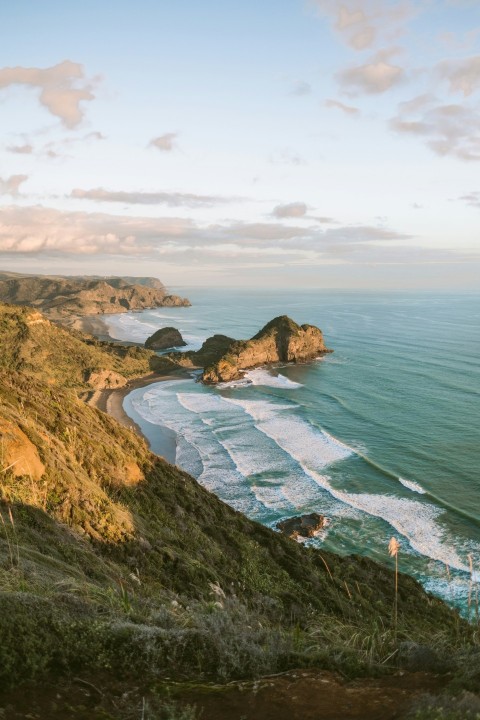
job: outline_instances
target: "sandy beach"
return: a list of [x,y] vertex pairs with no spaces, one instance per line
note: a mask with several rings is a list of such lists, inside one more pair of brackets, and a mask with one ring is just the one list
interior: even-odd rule
[[[133,407],[130,407],[130,411],[134,417],[130,417],[124,409],[124,402],[126,397],[135,390],[152,384],[174,379],[176,375],[183,377],[189,376],[181,371],[176,371],[170,374],[160,374],[152,373],[133,379],[121,388],[91,391],[86,398],[86,403],[110,415],[123,425],[136,432],[144,439],[151,451],[165,458],[170,462],[175,463],[176,449],[176,437],[174,432],[163,426],[150,423],[138,416]],[[68,327],[94,336],[101,341],[108,342],[113,342],[123,345],[139,345],[139,343],[120,341],[110,335],[109,328],[102,315],[86,315],[65,319],[60,323]]]
[[[161,425],[154,425],[137,416],[132,407],[131,413],[136,416],[136,420],[129,416],[124,408],[124,399],[135,390],[159,382],[175,379],[175,374],[166,375],[150,374],[134,379],[122,388],[95,391],[86,399],[87,404],[100,410],[110,415],[123,425],[136,432],[144,439],[150,449],[170,462],[175,463],[176,447],[176,437],[174,432]],[[184,372],[181,377],[185,377]]]

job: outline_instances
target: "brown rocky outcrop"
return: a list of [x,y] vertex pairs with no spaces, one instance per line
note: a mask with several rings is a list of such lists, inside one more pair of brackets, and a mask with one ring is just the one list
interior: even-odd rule
[[313,537],[327,525],[327,520],[323,515],[316,513],[311,513],[305,515],[294,517],[281,521],[276,524],[276,528],[286,535],[293,539],[300,537],[309,538]]
[[264,365],[281,362],[305,362],[331,352],[325,345],[322,332],[319,328],[307,324],[300,326],[287,316],[281,316],[274,319],[252,338],[246,341],[237,341],[231,344],[225,354],[204,370],[202,381],[207,384],[232,381],[242,377],[245,370]]
[[91,387],[96,390],[114,389],[124,387],[127,383],[127,379],[122,375],[114,371],[108,370],[102,370],[97,372],[95,371],[89,373],[86,380]]
[[170,348],[185,346],[187,344],[184,340],[179,330],[173,327],[165,327],[158,330],[145,341],[145,348],[153,350],[162,350]]
[[28,475],[35,480],[39,480],[43,475],[45,471],[45,467],[40,458],[36,447],[19,427],[12,423],[0,417],[0,427],[1,455],[0,459],[2,472],[8,469],[16,476]]

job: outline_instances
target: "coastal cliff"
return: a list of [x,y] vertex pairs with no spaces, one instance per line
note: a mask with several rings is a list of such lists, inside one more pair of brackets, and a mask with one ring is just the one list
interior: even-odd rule
[[213,384],[235,380],[241,378],[247,369],[278,362],[295,363],[306,362],[322,355],[333,352],[325,344],[322,331],[317,327],[306,324],[300,326],[287,316],[279,316],[271,321],[249,340],[245,341],[235,341],[231,343],[225,353],[212,364],[205,368],[202,379],[205,384]]
[[9,273],[0,273],[0,302],[18,305],[30,305],[40,310],[54,320],[58,320],[75,315],[88,315],[122,313],[156,307],[190,306],[189,300],[175,295],[169,294],[163,284],[155,278],[109,277],[105,278],[91,277],[74,277],[25,275]]

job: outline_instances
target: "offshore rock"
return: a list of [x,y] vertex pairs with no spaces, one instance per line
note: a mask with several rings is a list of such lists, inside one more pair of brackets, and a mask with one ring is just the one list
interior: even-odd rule
[[145,348],[153,350],[162,350],[170,348],[185,346],[187,344],[184,340],[179,330],[173,327],[165,327],[158,330],[145,341]]
[[324,528],[327,523],[327,520],[324,516],[317,513],[311,513],[305,515],[294,517],[277,523],[276,526],[282,533],[293,539],[299,537],[310,538],[315,536],[318,532]]
[[245,341],[235,341],[228,347],[227,352],[210,366],[205,368],[202,379],[205,384],[215,384],[221,382],[228,382],[243,377],[244,371],[256,367],[280,362],[293,363],[305,362],[321,356],[332,351],[325,346],[322,330],[314,326],[306,324],[300,326],[287,316],[279,316],[268,323],[262,330],[249,340]]

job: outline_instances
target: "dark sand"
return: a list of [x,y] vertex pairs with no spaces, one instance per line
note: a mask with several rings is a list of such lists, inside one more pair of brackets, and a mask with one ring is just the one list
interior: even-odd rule
[[59,322],[72,329],[81,331],[87,334],[93,335],[102,341],[118,341],[109,334],[109,328],[102,315],[89,315],[87,316],[75,316],[64,319]]

